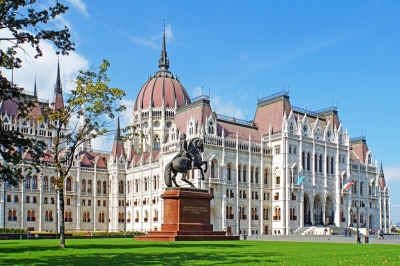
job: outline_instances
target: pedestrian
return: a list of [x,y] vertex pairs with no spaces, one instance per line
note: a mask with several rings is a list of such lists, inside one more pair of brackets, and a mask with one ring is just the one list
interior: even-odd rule
[[31,233],[29,229],[27,232],[27,238],[28,240],[31,236]]
[[344,236],[347,237],[348,235],[348,230],[346,227],[344,230]]
[[324,235],[326,235],[328,230],[327,229],[325,226],[324,231]]
[[351,233],[352,233],[351,229],[349,228],[348,232],[348,236],[351,237]]
[[361,232],[357,231],[356,236],[357,243],[360,243],[361,244],[360,238],[361,240],[360,233]]

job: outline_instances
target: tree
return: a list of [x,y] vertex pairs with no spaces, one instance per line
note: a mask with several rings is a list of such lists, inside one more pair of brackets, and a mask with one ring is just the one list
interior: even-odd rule
[[[125,106],[119,104],[116,102],[126,95],[124,91],[117,88],[111,88],[108,86],[109,80],[106,73],[110,65],[108,61],[103,60],[99,68],[98,73],[92,70],[84,71],[80,71],[75,81],[76,88],[72,90],[64,108],[48,108],[43,119],[47,118],[48,128],[53,130],[53,140],[52,155],[54,159],[53,166],[57,174],[56,181],[57,190],[59,195],[60,217],[60,248],[65,248],[64,198],[65,188],[65,181],[69,174],[74,162],[78,155],[78,148],[85,143],[97,138],[107,136],[113,132],[111,129],[113,120],[115,119],[115,113],[125,110]],[[79,124],[73,125],[70,121],[71,117],[79,117]],[[67,125],[71,125],[70,129]],[[126,128],[124,132],[129,130]]]
[[[43,40],[51,41],[59,50],[64,55],[68,55],[69,51],[74,50],[74,44],[70,40],[70,34],[68,28],[57,30],[53,29],[49,24],[58,16],[66,12],[67,7],[57,2],[54,6],[50,6],[47,10],[41,8],[42,4],[36,4],[37,0],[12,0],[10,1],[0,0],[0,29],[3,33],[0,38],[0,42],[7,48],[0,49],[0,102],[10,101],[15,105],[18,110],[18,118],[29,118],[31,109],[38,106],[36,99],[27,96],[23,94],[23,89],[18,86],[4,76],[1,68],[9,69],[20,68],[22,63],[21,58],[17,55],[17,51],[22,51],[23,54],[27,54],[22,45],[27,44],[35,48],[36,52],[35,59],[44,55],[39,43]],[[6,181],[12,184],[16,184],[24,178],[24,174],[18,164],[27,164],[26,155],[29,154],[29,163],[36,168],[41,162],[40,160],[43,156],[42,152],[45,147],[43,142],[25,138],[18,128],[14,129],[3,128],[3,121],[0,121],[0,153],[2,160],[0,167],[0,181]]]

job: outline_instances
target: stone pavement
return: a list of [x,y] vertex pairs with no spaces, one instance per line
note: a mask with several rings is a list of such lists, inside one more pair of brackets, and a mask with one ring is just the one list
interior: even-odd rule
[[[349,237],[345,237],[342,235],[331,235],[327,236],[247,236],[247,240],[270,241],[276,241],[299,242],[322,242],[343,243],[352,243],[356,244],[355,236]],[[369,238],[369,243],[374,244],[395,244],[400,245],[400,235],[385,235],[383,240],[378,240],[376,235],[370,235]],[[362,234],[361,242],[364,244],[364,237]]]

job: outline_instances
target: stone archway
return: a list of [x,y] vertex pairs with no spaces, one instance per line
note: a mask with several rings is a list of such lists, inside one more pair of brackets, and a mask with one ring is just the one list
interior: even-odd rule
[[220,216],[218,211],[215,207],[211,207],[210,210],[210,223],[213,224],[213,230],[216,231],[220,231],[221,229],[221,216]]
[[325,209],[325,221],[324,223],[329,225],[333,225],[334,221],[334,205],[331,196],[329,196],[326,198]]
[[303,205],[304,203],[303,209],[303,213],[304,225],[309,225],[313,224],[311,222],[310,203],[310,202],[308,194],[304,194],[304,200]]
[[323,216],[322,201],[320,195],[316,195],[314,199],[314,210],[313,208],[314,214],[314,224],[317,225],[323,225]]

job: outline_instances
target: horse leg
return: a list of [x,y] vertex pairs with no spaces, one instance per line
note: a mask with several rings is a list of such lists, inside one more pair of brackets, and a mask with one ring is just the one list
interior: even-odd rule
[[182,173],[182,177],[181,180],[185,182],[191,186],[191,187],[195,187],[194,186],[190,181],[186,179],[186,175],[188,175],[186,173]]
[[175,187],[181,187],[176,183],[176,179],[177,173],[173,171],[173,176],[171,178],[172,182],[174,183]]
[[205,168],[204,173],[206,173],[208,169],[208,165],[207,161],[201,161],[201,164],[199,165],[201,165],[205,164]]

